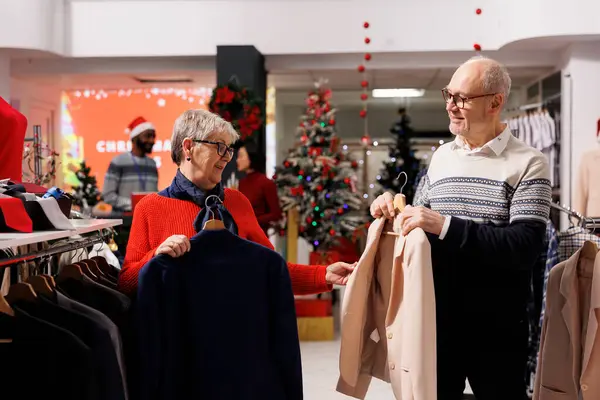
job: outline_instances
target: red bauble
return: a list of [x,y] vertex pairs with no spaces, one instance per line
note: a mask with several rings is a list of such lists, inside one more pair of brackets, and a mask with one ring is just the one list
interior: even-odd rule
[[361,118],[365,118],[367,115],[367,111],[365,110],[361,110],[360,112],[360,116]]
[[335,125],[336,122],[335,119],[330,119],[329,121],[329,125]]
[[291,162],[286,161],[285,163],[284,161],[284,166],[287,168],[289,168],[291,164],[289,163]]
[[371,42],[370,38],[368,37],[367,36],[364,40],[365,43],[368,44]]
[[308,224],[312,223],[313,219],[312,221],[312,218],[308,217],[307,216],[306,221]]
[[366,61],[370,61],[371,59],[372,58],[370,53],[366,53],[364,57],[364,58]]
[[284,231],[283,229],[279,231],[279,236],[281,237],[285,236],[285,229]]
[[316,202],[312,202],[311,205],[313,208],[317,206],[317,203]]
[[304,170],[300,170],[298,171],[299,175],[304,175]]
[[482,13],[482,9],[481,8],[477,8],[479,9],[476,9],[476,14],[479,15]]
[[368,95],[366,93],[362,93],[364,94],[361,94],[361,100],[366,101],[368,99]]
[[364,80],[362,81],[361,82],[361,86],[364,88],[368,87],[368,81]]
[[299,230],[301,233],[305,231],[305,227],[304,226],[300,226],[299,229]]
[[341,215],[341,213],[342,215],[344,211],[343,208],[338,208],[337,213]]
[[369,22],[364,22],[363,26],[364,26],[365,29],[369,28],[370,25]]
[[480,45],[476,43],[473,46],[475,51],[481,51],[481,45]]
[[370,137],[369,135],[365,135],[361,138],[361,142],[365,145],[368,145],[370,142]]
[[333,236],[337,233],[336,232],[334,229],[331,229],[329,232],[330,235]]
[[352,161],[352,162],[351,164],[352,168],[356,168],[358,167],[358,163],[356,161]]
[[361,73],[365,71],[365,67],[363,65],[359,65],[358,69],[359,70],[357,71]]
[[307,135],[303,135],[302,134],[301,139],[303,142],[308,140],[308,136]]
[[350,182],[350,178],[344,178],[344,183],[349,184]]
[[274,174],[272,177],[273,180],[276,180],[277,178],[277,174]]
[[323,186],[322,185],[318,185],[316,188],[317,191],[319,192],[323,190]]

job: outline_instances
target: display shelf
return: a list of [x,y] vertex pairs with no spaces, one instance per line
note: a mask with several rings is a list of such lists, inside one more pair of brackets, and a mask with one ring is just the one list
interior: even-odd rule
[[123,223],[122,219],[72,219],[71,222],[75,229],[73,230],[57,230],[41,231],[30,233],[0,233],[0,249],[30,244],[52,240],[67,238],[76,235],[88,233],[120,225]]

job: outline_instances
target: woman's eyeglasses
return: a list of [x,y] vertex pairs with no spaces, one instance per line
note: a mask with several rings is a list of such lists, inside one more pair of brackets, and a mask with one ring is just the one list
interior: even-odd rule
[[233,157],[233,156],[235,149],[231,147],[226,145],[225,143],[212,141],[204,140],[192,140],[197,143],[202,143],[216,145],[217,147],[217,153],[220,157],[224,157],[227,154],[229,158]]

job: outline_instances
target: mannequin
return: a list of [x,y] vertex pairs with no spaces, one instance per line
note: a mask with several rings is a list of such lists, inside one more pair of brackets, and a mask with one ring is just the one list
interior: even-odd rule
[[[575,190],[575,200],[574,209],[587,217],[596,218],[600,217],[600,147],[599,147],[583,154],[580,164],[578,174],[576,179],[577,183]],[[597,140],[600,144],[600,118],[597,124]]]

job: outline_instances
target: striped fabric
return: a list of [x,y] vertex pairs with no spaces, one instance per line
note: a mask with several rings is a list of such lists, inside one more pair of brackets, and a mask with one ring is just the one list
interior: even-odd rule
[[111,162],[105,177],[102,195],[103,199],[106,203],[111,204],[116,211],[131,211],[131,194],[137,192],[158,192],[158,173],[156,163],[152,158],[146,157],[138,157],[129,152],[117,155]]
[[453,142],[442,146],[435,152],[422,189],[413,204],[428,207],[441,214],[472,220],[479,223],[491,223],[498,226],[503,226],[519,220],[536,220],[546,223],[550,212],[551,185],[548,176],[547,161],[541,153],[508,134],[504,134],[505,146],[497,146],[488,152],[482,151],[470,153],[458,150]]

